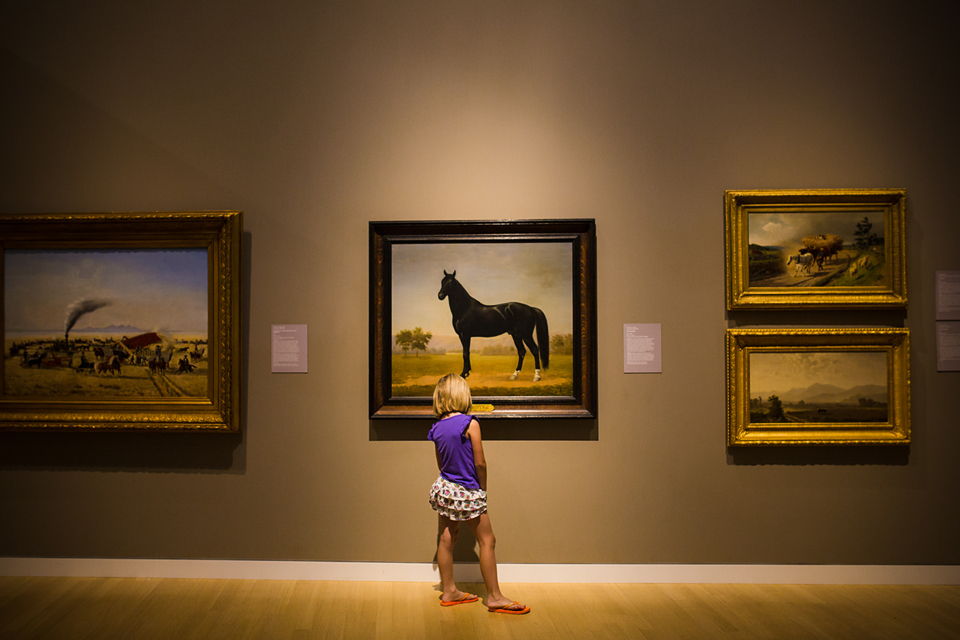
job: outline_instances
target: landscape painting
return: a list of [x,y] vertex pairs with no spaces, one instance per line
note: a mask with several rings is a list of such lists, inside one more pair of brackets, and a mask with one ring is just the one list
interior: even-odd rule
[[725,192],[725,239],[727,306],[728,310],[767,308],[905,308],[907,304],[905,217],[906,193],[904,189],[846,189],[842,190],[766,190]]
[[462,376],[470,385],[476,411],[495,418],[595,418],[597,405],[596,346],[596,227],[593,219],[370,222],[370,417],[375,418],[429,418],[432,414],[432,394],[437,381],[449,372]]
[[883,211],[867,211],[795,212],[790,213],[768,212],[751,212],[748,218],[749,232],[748,255],[749,287],[864,287],[883,286],[885,282],[885,224]]
[[3,252],[4,365],[2,394],[7,398],[149,398],[172,397],[202,398],[208,396],[208,256],[206,248],[84,250],[8,249]]
[[738,328],[727,330],[727,442],[729,446],[754,445],[826,445],[909,444],[911,435],[909,330],[900,328],[849,328],[845,329],[791,328],[782,329]]
[[889,391],[887,381],[888,353],[884,351],[804,351],[800,352],[772,352],[751,354],[749,362],[750,380],[750,423],[884,423],[888,421],[888,407]]
[[431,396],[437,380],[447,373],[459,373],[467,379],[475,397],[517,396],[573,396],[573,250],[569,243],[515,242],[511,243],[444,243],[395,245],[392,254],[392,333],[391,380],[393,396]]

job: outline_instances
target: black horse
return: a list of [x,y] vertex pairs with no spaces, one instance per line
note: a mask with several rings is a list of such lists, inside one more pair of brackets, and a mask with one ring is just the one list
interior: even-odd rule
[[[445,270],[438,296],[440,300],[449,297],[449,303],[452,314],[453,327],[460,338],[463,349],[463,378],[467,378],[471,370],[470,357],[470,343],[472,337],[493,337],[507,333],[513,338],[518,354],[517,368],[510,378],[515,380],[520,372],[526,351],[524,343],[534,356],[536,369],[533,381],[540,381],[541,359],[545,370],[549,365],[549,333],[545,314],[538,308],[516,302],[511,302],[494,305],[484,305],[472,297],[456,279],[456,271],[449,275]],[[534,330],[536,330],[536,342],[534,342]]]

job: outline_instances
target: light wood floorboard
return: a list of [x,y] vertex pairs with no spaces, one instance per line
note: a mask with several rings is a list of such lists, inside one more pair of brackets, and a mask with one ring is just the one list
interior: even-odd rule
[[[237,640],[266,638],[282,640],[331,639],[522,639],[526,640],[575,638],[608,639],[756,639],[903,640],[960,639],[960,586],[886,586],[635,584],[506,584],[505,593],[533,607],[527,616],[490,615],[482,603],[440,608],[438,585],[416,583],[116,578],[0,578],[0,639],[122,639]],[[482,585],[464,584],[462,588],[484,595]]]

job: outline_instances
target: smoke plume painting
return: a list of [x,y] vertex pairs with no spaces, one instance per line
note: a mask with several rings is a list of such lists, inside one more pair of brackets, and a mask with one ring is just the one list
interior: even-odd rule
[[111,304],[106,300],[78,300],[70,305],[67,309],[67,314],[65,322],[65,336],[67,336],[80,317],[86,314]]
[[208,283],[208,257],[206,248],[176,249],[56,250],[5,250],[3,254],[3,329],[4,345],[3,394],[17,396],[203,396],[207,393]]

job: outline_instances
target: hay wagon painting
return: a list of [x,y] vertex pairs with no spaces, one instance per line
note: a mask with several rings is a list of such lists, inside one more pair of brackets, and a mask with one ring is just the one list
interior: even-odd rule
[[825,308],[905,308],[907,304],[905,221],[906,192],[902,189],[849,189],[845,190],[783,190],[727,191],[725,195],[727,309],[820,307]]
[[749,218],[749,285],[756,287],[813,287],[880,286],[885,282],[884,219],[875,212],[859,211],[827,213],[752,213]]

